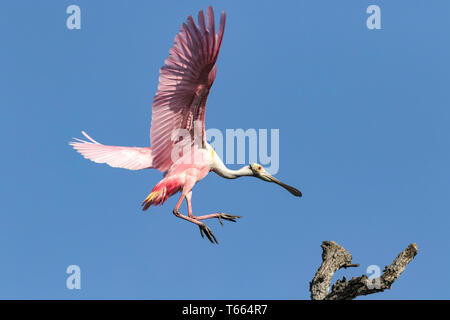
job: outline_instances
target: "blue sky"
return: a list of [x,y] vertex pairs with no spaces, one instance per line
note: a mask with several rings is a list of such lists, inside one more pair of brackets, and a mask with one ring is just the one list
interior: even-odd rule
[[[368,297],[374,299],[450,299],[449,249],[450,139],[449,42],[449,1],[192,1],[9,1],[0,4],[0,131],[2,139],[1,176],[0,271],[1,277],[0,298],[51,299],[309,299],[309,283],[321,261],[321,240],[335,240],[349,250],[361,268],[337,272],[336,277],[361,275],[369,265],[386,266],[410,243],[417,242],[419,254],[389,291]],[[133,172],[88,162],[66,144],[83,129],[104,144],[148,146],[152,99],[157,87],[158,73],[182,21],[213,3],[217,18],[221,10],[227,11],[227,25],[218,64],[218,74],[207,103],[206,127],[219,129],[280,128],[280,168],[277,177],[301,189],[304,198],[296,198],[277,186],[249,178],[229,181],[212,174],[195,187],[193,195],[194,212],[201,214],[219,211],[244,216],[237,224],[209,222],[220,243],[218,247],[201,238],[196,227],[171,215],[177,196],[161,206],[142,213],[139,205],[162,176],[156,171]],[[71,3],[81,6],[82,30],[66,29],[66,9]],[[381,30],[366,29],[366,8],[373,3],[381,7]],[[66,289],[66,267],[73,264],[81,266],[81,290]],[[440,279],[429,278],[438,271]]]

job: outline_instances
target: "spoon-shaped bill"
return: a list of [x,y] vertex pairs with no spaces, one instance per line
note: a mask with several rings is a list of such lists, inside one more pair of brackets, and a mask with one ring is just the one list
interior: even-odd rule
[[297,189],[282,182],[272,176],[269,176],[270,181],[275,183],[281,186],[287,190],[292,194],[295,196],[300,197],[302,196],[302,193]]

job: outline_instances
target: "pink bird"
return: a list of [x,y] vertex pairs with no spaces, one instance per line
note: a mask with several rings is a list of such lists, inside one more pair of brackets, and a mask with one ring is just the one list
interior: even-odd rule
[[[152,190],[142,204],[144,211],[152,205],[161,205],[172,195],[181,192],[180,197],[173,210],[173,214],[198,226],[202,237],[206,236],[213,244],[218,242],[212,231],[202,220],[217,218],[223,226],[222,219],[235,222],[241,216],[219,213],[195,216],[192,209],[192,190],[195,184],[207,176],[212,171],[224,178],[233,179],[245,176],[253,176],[267,182],[275,183],[285,188],[292,194],[299,197],[302,195],[300,191],[279,181],[268,173],[261,165],[254,163],[235,170],[228,169],[206,140],[205,133],[205,113],[207,97],[216,75],[216,64],[224,33],[226,14],[222,11],[218,31],[216,35],[213,8],[207,7],[207,24],[202,10],[198,14],[198,26],[190,15],[186,22],[182,24],[180,32],[176,36],[164,66],[160,69],[159,84],[152,106],[152,116],[150,136],[152,147],[127,147],[103,145],[94,140],[83,131],[82,133],[89,141],[77,139],[69,144],[86,158],[97,163],[105,163],[111,166],[133,170],[154,168],[164,172],[164,177]],[[180,207],[185,198],[189,215],[180,214]]]

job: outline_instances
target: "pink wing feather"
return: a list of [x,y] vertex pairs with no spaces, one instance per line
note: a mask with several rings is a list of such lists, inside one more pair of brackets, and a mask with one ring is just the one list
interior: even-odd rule
[[78,142],[69,142],[70,145],[87,159],[97,163],[105,163],[113,167],[117,167],[132,170],[138,170],[148,168],[152,168],[152,156],[151,148],[145,147],[146,148],[134,147],[127,147],[103,145],[94,140],[83,131],[83,134],[90,142],[74,138]]
[[204,122],[207,97],[216,75],[216,63],[224,32],[226,15],[223,11],[221,15],[218,35],[215,31],[214,14],[212,7],[208,7],[207,12],[208,27],[207,28],[203,11],[198,12],[199,27],[195,23],[191,15],[187,18],[187,22],[182,24],[180,31],[175,38],[174,44],[170,50],[169,55],[160,71],[158,90],[154,98],[152,106],[152,119],[150,135],[152,148],[153,166],[161,171],[167,171],[173,162],[171,157],[172,150],[177,141],[172,141],[172,133],[178,129],[185,129],[189,131],[192,139],[194,135],[194,122],[200,121],[202,125],[202,143],[205,143],[205,127]]

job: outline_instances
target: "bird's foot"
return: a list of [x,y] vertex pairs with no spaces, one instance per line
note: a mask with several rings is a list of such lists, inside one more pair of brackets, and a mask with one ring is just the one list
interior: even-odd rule
[[218,244],[218,242],[212,231],[209,227],[202,223],[203,224],[199,224],[200,231],[202,238],[204,238],[204,234],[214,245],[214,243]]
[[234,222],[237,222],[236,219],[241,218],[242,218],[242,216],[230,215],[231,214],[221,213],[213,213],[208,215],[196,216],[192,215],[189,217],[198,221],[201,220],[217,218],[222,226],[223,226],[223,224],[222,219]]
[[217,217],[221,225],[223,226],[222,218],[228,221],[237,222],[236,219],[241,218],[242,218],[242,216],[230,215],[231,214],[221,213],[217,213]]

